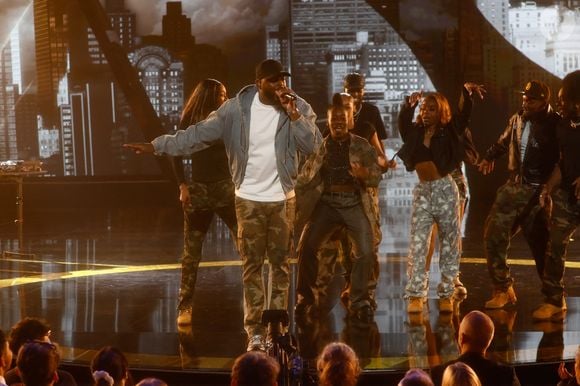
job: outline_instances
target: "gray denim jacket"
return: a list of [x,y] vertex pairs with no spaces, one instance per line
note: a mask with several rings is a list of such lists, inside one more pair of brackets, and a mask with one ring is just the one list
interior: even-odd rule
[[[235,186],[239,188],[243,180],[248,160],[250,117],[252,100],[258,91],[256,85],[249,85],[240,90],[236,97],[228,100],[216,111],[212,112],[207,119],[178,132],[173,135],[163,135],[156,138],[152,141],[156,153],[174,156],[184,156],[204,149],[219,141],[223,141],[228,156],[230,172]],[[283,189],[287,193],[293,191],[298,171],[299,158],[298,152],[308,155],[316,151],[322,142],[321,134],[315,123],[316,115],[309,104],[299,97],[296,102],[298,110],[303,114],[298,120],[292,122],[286,112],[281,112],[276,131],[275,148],[277,169]]]

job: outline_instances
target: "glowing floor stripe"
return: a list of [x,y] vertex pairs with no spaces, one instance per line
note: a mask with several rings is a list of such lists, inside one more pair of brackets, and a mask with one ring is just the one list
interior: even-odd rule
[[[156,265],[119,266],[103,269],[91,269],[53,273],[45,273],[35,276],[9,278],[0,280],[0,288],[10,287],[43,282],[54,280],[62,280],[104,275],[120,274],[166,270],[174,270],[182,268],[180,264],[154,264]],[[240,266],[242,261],[236,260],[234,261],[201,262],[200,267],[210,268],[215,267]],[[509,265],[531,266],[535,265],[534,260],[528,259],[508,259]],[[464,258],[461,259],[461,263],[476,264],[486,264],[485,258]],[[402,262],[406,260],[406,257],[389,257],[379,259],[383,262],[393,262],[397,261]],[[576,261],[567,261],[566,267],[572,269],[580,269],[580,262]],[[35,260],[26,262],[31,263],[55,264],[58,262],[50,261],[41,261]],[[298,260],[290,258],[290,263],[295,264]],[[105,264],[99,264],[99,266],[108,266]]]

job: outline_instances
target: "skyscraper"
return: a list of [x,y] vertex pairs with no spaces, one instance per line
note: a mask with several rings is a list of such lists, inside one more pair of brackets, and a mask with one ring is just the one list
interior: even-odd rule
[[59,84],[67,69],[67,55],[69,43],[67,38],[69,30],[68,19],[66,13],[67,0],[34,0],[33,7],[34,15],[35,37],[36,65],[37,89],[37,99],[40,115],[42,116],[45,127],[57,127],[59,122],[59,115],[56,102],[56,98]]
[[16,117],[15,110],[16,103],[19,97],[21,85],[20,52],[20,44],[17,26],[11,33],[5,45],[1,48],[0,57],[0,160],[17,159]]
[[166,13],[162,19],[162,33],[163,45],[174,55],[188,50],[195,42],[195,40],[191,33],[191,19],[182,13],[182,5],[181,1],[168,1],[166,5]]
[[[135,47],[136,27],[136,15],[125,8],[124,0],[106,0],[105,5],[105,11],[112,29],[117,35],[120,45],[125,48],[126,52],[132,51]],[[100,48],[97,40],[92,30],[88,28],[88,47],[91,60],[93,64],[107,64],[106,60]]]
[[311,1],[291,0],[291,24],[292,72],[293,88],[302,96],[311,103],[317,113],[323,112],[327,103],[326,99],[328,78],[327,67],[331,44],[352,43],[357,42],[357,32],[367,32],[369,41],[375,41],[375,34],[384,34],[388,24],[365,0],[343,0],[327,1],[317,0]]

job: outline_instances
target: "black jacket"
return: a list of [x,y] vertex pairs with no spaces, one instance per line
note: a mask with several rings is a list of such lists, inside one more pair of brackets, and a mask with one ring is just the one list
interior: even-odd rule
[[[430,148],[433,156],[433,160],[440,175],[445,176],[458,167],[465,157],[465,148],[463,142],[463,137],[467,128],[472,108],[472,101],[467,90],[464,87],[462,93],[459,103],[458,113],[454,114],[450,122],[445,126],[437,129],[431,140]],[[399,132],[404,143],[397,155],[405,164],[407,171],[411,171],[415,170],[415,155],[417,147],[424,141],[425,127],[421,124],[413,123],[412,119],[414,115],[415,106],[411,106],[405,101],[399,114]]]
[[461,355],[457,359],[435,367],[431,369],[431,377],[435,386],[440,386],[442,383],[442,379],[445,368],[449,365],[458,362],[463,362],[472,368],[477,375],[482,385],[483,386],[521,386],[513,367],[509,366],[487,359],[482,354],[468,352]]
[[521,138],[527,120],[521,111],[511,117],[506,128],[497,141],[485,153],[484,158],[490,162],[498,158],[507,152],[509,156],[508,161],[508,169],[514,177],[519,177],[519,181],[537,184],[545,183],[553,170],[559,158],[557,135],[557,126],[561,117],[548,105],[545,110],[530,118],[531,128],[523,164],[521,160]]

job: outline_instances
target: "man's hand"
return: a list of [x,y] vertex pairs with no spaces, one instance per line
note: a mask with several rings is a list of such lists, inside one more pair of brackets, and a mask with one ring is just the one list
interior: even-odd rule
[[564,362],[561,362],[558,369],[558,375],[561,380],[566,380],[572,378],[573,376],[566,368]]
[[493,172],[495,162],[493,161],[489,161],[484,159],[477,165],[478,169],[483,175],[487,175]]
[[350,170],[350,174],[354,177],[360,180],[363,180],[367,178],[369,174],[369,170],[365,167],[359,162],[350,162],[351,169]]
[[188,207],[191,203],[191,198],[187,184],[183,183],[179,185],[180,193],[179,197],[180,201],[182,204],[183,208],[184,208]]
[[150,153],[154,153],[154,148],[152,144],[148,142],[146,143],[132,143],[122,144],[123,148],[126,148],[132,150],[137,154]]
[[471,95],[475,92],[479,97],[479,98],[483,100],[484,99],[484,95],[487,91],[485,89],[483,85],[480,85],[473,82],[464,82],[464,87],[469,93]]
[[281,106],[287,113],[292,121],[297,120],[301,115],[296,105],[296,94],[289,88],[286,87],[276,90],[276,93],[280,101]]
[[422,90],[418,92],[413,92],[410,96],[406,98],[406,102],[412,107],[415,107],[423,95],[423,91]]

